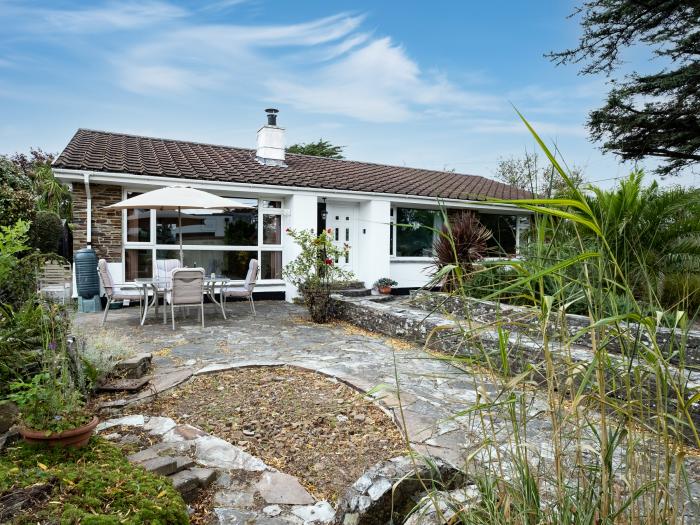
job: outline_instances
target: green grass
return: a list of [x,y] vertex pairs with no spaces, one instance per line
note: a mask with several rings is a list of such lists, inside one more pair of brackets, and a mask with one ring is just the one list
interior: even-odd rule
[[49,499],[44,504],[31,506],[13,519],[12,524],[49,523],[95,525],[128,524],[189,524],[186,507],[181,497],[166,478],[151,474],[129,463],[119,448],[99,438],[92,438],[88,445],[81,449],[49,449],[18,443],[8,448],[0,457],[0,495],[19,489],[27,488],[37,484],[54,483]]

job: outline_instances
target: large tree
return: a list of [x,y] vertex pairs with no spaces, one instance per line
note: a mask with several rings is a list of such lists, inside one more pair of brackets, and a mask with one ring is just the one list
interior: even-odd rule
[[338,159],[342,159],[345,157],[342,154],[344,147],[342,146],[336,146],[325,140],[320,139],[316,142],[293,144],[285,150],[290,153],[295,153],[323,157]]
[[610,77],[623,64],[622,53],[627,49],[641,45],[650,47],[660,70],[650,74],[633,72],[612,81],[605,106],[591,112],[588,123],[592,138],[602,143],[602,150],[616,153],[624,160],[638,160],[648,157],[662,158],[664,162],[657,171],[662,174],[673,174],[700,161],[700,2],[696,0],[589,0],[577,9],[572,16],[581,16],[583,32],[576,48],[547,55],[557,64],[581,64],[580,72],[585,75],[604,74]]
[[[495,175],[498,180],[523,190],[548,198],[564,193],[569,190],[569,186],[549,162],[541,164],[539,156],[536,151],[530,152],[526,150],[522,157],[513,156],[499,159]],[[582,185],[584,181],[582,170],[575,166],[569,170],[568,175],[571,182],[578,187]]]

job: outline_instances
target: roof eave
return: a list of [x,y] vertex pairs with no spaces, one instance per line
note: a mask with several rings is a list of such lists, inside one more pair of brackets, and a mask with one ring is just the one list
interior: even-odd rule
[[83,182],[86,172],[90,177],[91,181],[97,183],[110,183],[122,186],[161,186],[170,184],[185,185],[212,190],[242,190],[246,192],[266,193],[272,195],[278,195],[282,193],[301,193],[331,196],[336,195],[344,195],[363,198],[383,198],[393,202],[420,203],[425,205],[441,203],[458,207],[496,209],[530,215],[529,211],[516,206],[482,200],[459,199],[403,194],[358,191],[299,186],[270,185],[253,183],[241,183],[221,181],[206,181],[199,179],[190,179],[175,177],[154,176],[86,170],[52,167],[53,171],[59,180],[70,182]]

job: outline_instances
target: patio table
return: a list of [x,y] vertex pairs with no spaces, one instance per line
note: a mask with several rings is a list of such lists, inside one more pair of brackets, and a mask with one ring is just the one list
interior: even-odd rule
[[[144,308],[142,317],[139,324],[143,326],[150,306],[154,306],[156,314],[157,315],[159,296],[165,298],[165,295],[169,290],[167,281],[162,279],[148,278],[136,278],[133,283],[141,286],[144,299]],[[204,278],[203,294],[207,294],[213,303],[220,306],[220,302],[216,300],[216,286],[222,287],[230,284],[235,281],[226,277],[209,276]],[[164,304],[163,323],[167,323],[167,309]],[[149,303],[149,298],[150,292],[153,292],[153,300]]]

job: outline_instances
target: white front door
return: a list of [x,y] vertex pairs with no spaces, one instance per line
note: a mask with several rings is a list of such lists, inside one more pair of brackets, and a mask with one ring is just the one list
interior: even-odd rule
[[328,203],[326,208],[327,212],[326,227],[331,229],[331,234],[335,245],[341,249],[346,243],[350,248],[348,255],[335,262],[348,271],[356,272],[356,263],[358,256],[356,250],[358,246],[357,237],[357,206],[349,205],[337,205],[332,203]]

